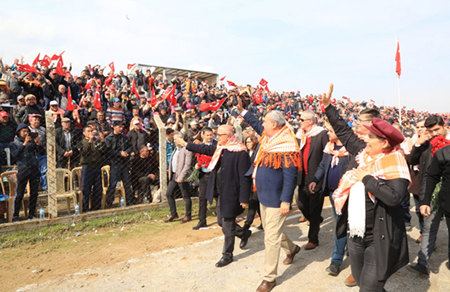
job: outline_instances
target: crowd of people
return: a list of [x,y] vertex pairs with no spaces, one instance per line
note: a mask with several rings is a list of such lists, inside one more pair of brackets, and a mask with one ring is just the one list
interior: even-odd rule
[[[185,213],[181,223],[192,220],[192,192],[199,196],[199,221],[194,230],[206,227],[207,202],[217,201],[217,218],[225,237],[222,259],[215,266],[222,267],[232,263],[235,237],[241,238],[240,247],[245,248],[252,233],[251,228],[256,213],[260,214],[265,237],[264,279],[257,291],[270,291],[276,284],[278,259],[281,248],[287,253],[283,264],[292,264],[295,256],[301,249],[284,234],[283,227],[292,204],[296,202],[303,215],[298,221],[309,223],[308,241],[303,250],[318,249],[324,197],[330,197],[336,222],[335,245],[327,272],[331,275],[338,276],[348,246],[352,274],[344,281],[347,286],[358,285],[362,291],[383,291],[386,279],[409,262],[406,232],[411,230],[410,193],[414,198],[421,236],[416,240],[420,245],[418,264],[408,266],[409,271],[429,275],[428,261],[433,251],[438,226],[444,215],[450,229],[450,213],[445,205],[448,180],[447,148],[450,139],[448,114],[435,114],[409,109],[375,105],[374,101],[352,101],[349,97],[332,98],[332,84],[328,93],[302,96],[299,92],[276,92],[257,86],[226,86],[221,83],[210,83],[197,77],[152,75],[152,71],[141,72],[138,67],[116,74],[113,68],[105,75],[105,67],[87,65],[78,77],[60,64],[56,67],[35,65],[31,68],[23,66],[23,58],[8,66],[0,60],[0,151],[10,148],[11,157],[0,156],[2,166],[17,165],[17,190],[15,195],[13,221],[17,221],[26,186],[30,182],[29,219],[34,219],[38,189],[46,190],[46,111],[51,113],[56,130],[57,168],[82,167],[82,211],[93,211],[102,208],[102,167],[109,165],[109,186],[104,199],[104,208],[113,206],[118,181],[123,185],[127,206],[152,201],[151,185],[157,185],[160,172],[168,175],[167,198],[171,212],[164,221],[171,222],[179,218],[174,198],[181,195],[185,203]],[[162,120],[166,129],[166,169],[162,168],[157,154],[160,147],[156,115]],[[236,222],[236,217],[248,208],[247,220],[242,228]],[[0,203],[0,216],[5,211]]]

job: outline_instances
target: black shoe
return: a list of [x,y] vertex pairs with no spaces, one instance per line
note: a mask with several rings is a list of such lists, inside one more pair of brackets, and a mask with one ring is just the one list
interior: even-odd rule
[[340,272],[340,266],[335,262],[331,262],[330,266],[326,268],[326,270],[330,275],[334,276],[338,276],[338,275]]
[[246,247],[248,240],[248,238],[252,235],[252,231],[251,230],[247,230],[247,231],[241,241],[239,246],[242,250],[243,249]]
[[29,216],[28,215],[28,220],[35,220],[40,218],[33,215]]
[[407,268],[410,271],[419,274],[429,276],[429,272],[428,268],[424,266],[421,264],[417,263],[416,265],[408,265]]
[[262,224],[258,226],[255,228],[259,230],[264,230]]
[[12,222],[19,222],[19,217],[18,216],[14,216],[12,219]]
[[207,227],[207,224],[205,223],[200,222],[195,226],[191,228],[194,230],[199,230],[200,228]]
[[214,265],[219,268],[222,267],[226,266],[231,263],[233,262],[233,258],[232,257],[228,259],[226,259],[223,257]]

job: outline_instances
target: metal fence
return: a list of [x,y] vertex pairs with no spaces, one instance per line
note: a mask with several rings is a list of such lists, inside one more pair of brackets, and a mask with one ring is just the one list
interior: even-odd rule
[[[50,219],[63,216],[69,216],[111,208],[125,208],[131,205],[158,203],[166,200],[166,193],[168,182],[166,139],[166,127],[158,116],[154,116],[152,122],[153,130],[147,130],[142,125],[142,121],[126,128],[112,126],[93,121],[83,128],[76,120],[63,119],[56,121],[51,113],[47,112],[45,118],[45,128],[41,127],[30,128],[30,132],[36,132],[42,142],[45,152],[36,155],[38,165],[34,170],[39,175],[39,185],[37,189],[28,184],[24,192],[23,203],[20,207],[18,220],[42,216]],[[14,201],[24,172],[11,153],[9,145],[5,144],[2,153],[2,196],[0,200],[0,214],[4,214],[5,221],[14,221]],[[189,192],[192,197],[198,195],[198,182],[190,182]],[[28,209],[33,206],[33,195],[37,192],[36,212]],[[180,191],[176,190],[175,197],[182,197]],[[36,143],[33,139],[30,143]]]

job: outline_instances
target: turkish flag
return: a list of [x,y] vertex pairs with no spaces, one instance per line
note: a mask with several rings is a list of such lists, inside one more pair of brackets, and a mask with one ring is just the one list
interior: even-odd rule
[[105,78],[105,85],[110,85],[112,80],[114,76],[114,75],[111,74],[106,80]]
[[177,103],[174,92],[176,87],[174,86],[172,86],[172,89],[170,91],[168,90],[165,91],[163,95],[163,99],[166,99],[170,101],[171,102],[171,106],[172,105],[178,104]]
[[94,105],[97,110],[101,110],[102,108],[101,104],[100,95],[98,91],[96,91],[94,97]]
[[140,98],[138,93],[137,90],[135,83],[136,78],[134,78],[132,84],[131,91],[134,95],[135,93],[136,98],[138,99]]
[[51,58],[47,55],[46,54],[42,60],[40,60],[41,67],[42,66],[49,66],[51,61]]
[[54,61],[58,60],[60,56],[59,56],[55,54],[51,57],[50,61]]
[[228,86],[230,86],[237,87],[237,86],[234,82],[230,81],[227,80]]
[[35,59],[32,64],[33,66],[37,65],[39,61],[40,53],[39,53]]
[[400,54],[399,43],[397,40],[397,49],[395,58],[396,64],[396,71],[398,75],[399,78],[401,74],[401,61]]
[[253,97],[255,102],[255,104],[259,104],[263,102],[263,100],[259,90],[257,91],[256,92]]
[[87,83],[84,88],[86,89],[90,89],[91,87],[91,85],[94,79],[90,79]]
[[334,98],[333,97],[330,101],[331,104],[335,104],[336,103],[336,99]]
[[127,67],[128,71],[129,70],[135,66],[137,64],[135,63],[131,64],[128,64]]
[[371,99],[369,100],[373,103],[375,103],[375,101]]
[[326,112],[322,101],[320,101],[320,106],[322,113],[325,113]]
[[210,103],[205,103],[200,105],[199,110],[202,111],[216,111],[220,108],[227,98],[227,96],[219,101],[214,102]]
[[219,80],[223,82],[226,77],[226,76],[223,77]]
[[262,86],[260,87],[267,87],[265,86],[269,83],[267,81],[262,78],[259,84]]
[[291,115],[291,112],[289,111],[286,116],[286,119],[289,120]]
[[156,93],[155,95],[155,90],[156,89],[152,88],[151,104],[152,107],[156,106],[157,102]]
[[68,111],[73,111],[75,107],[74,106],[71,94],[70,85],[68,88],[68,94],[67,98],[68,102],[66,109]]
[[59,57],[56,68],[56,74],[63,76],[67,75],[66,74],[62,68],[63,64],[63,62],[62,57]]
[[41,72],[39,72],[36,68],[31,66],[27,64],[23,65],[17,64],[17,70],[21,72],[25,72],[32,73],[41,74]]
[[114,62],[111,62],[109,65],[110,68],[113,73],[115,72],[115,69]]

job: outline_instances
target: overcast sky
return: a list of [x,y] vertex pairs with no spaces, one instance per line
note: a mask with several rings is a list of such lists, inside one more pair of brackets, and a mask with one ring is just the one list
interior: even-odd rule
[[1,1],[0,22],[2,30],[0,55],[8,65],[14,58],[23,55],[26,63],[31,63],[38,53],[50,55],[64,52],[64,63],[73,62],[73,72],[76,76],[86,64],[108,65],[113,60],[117,70],[126,69],[126,63],[139,63],[214,72],[238,84],[257,84],[261,78],[267,79],[270,90],[285,91],[300,90],[302,95],[323,93],[331,82],[335,83],[335,98],[347,96],[354,100],[375,100],[377,104],[397,105],[397,76],[395,72],[395,39],[399,36],[402,64],[400,87],[402,106],[434,112],[450,112],[449,90],[450,76],[450,1],[394,1],[390,0],[366,1],[259,1],[255,0],[237,1],[160,1],[95,0],[91,1]]

